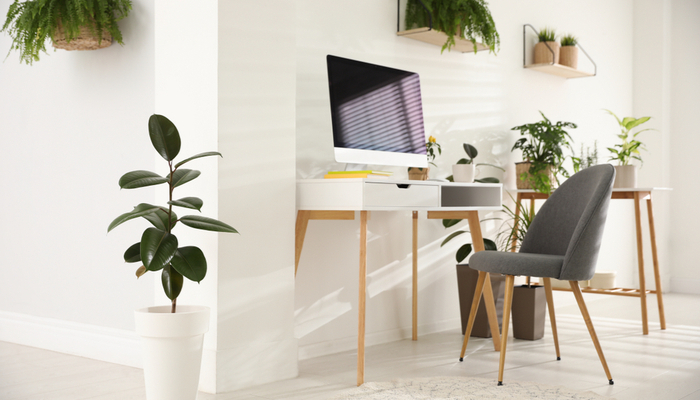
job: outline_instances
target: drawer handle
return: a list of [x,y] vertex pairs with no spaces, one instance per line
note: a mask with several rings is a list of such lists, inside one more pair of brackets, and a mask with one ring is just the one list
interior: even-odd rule
[[396,184],[397,187],[401,189],[406,189],[410,188],[411,185],[409,184]]

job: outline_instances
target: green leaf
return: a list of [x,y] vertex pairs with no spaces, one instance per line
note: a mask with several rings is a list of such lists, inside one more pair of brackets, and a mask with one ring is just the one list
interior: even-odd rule
[[459,248],[456,254],[456,259],[457,263],[460,263],[471,253],[472,249],[472,245],[470,244],[466,244]]
[[149,186],[156,185],[168,182],[168,179],[150,171],[140,170],[132,171],[125,174],[119,179],[119,186],[123,189],[131,189]]
[[152,144],[158,153],[167,161],[172,161],[179,153],[181,144],[180,137],[177,129],[173,123],[167,118],[161,115],[153,114],[149,119],[149,133]]
[[632,119],[628,122],[626,123],[624,122],[628,119],[623,120],[624,125],[625,123],[625,128],[629,131],[638,126],[648,121],[651,117],[642,117],[638,119],[630,118]]
[[459,230],[461,231],[456,231],[454,232],[444,239],[440,246],[442,247],[451,240],[455,237],[456,237],[464,233],[469,232],[467,231]]
[[174,200],[167,203],[169,204],[185,208],[194,209],[200,211],[203,205],[203,201],[196,197],[187,197],[182,199]]
[[141,261],[140,252],[140,242],[131,246],[126,250],[124,254],[124,258],[125,262],[130,263],[139,262]]
[[[173,176],[172,185],[173,188],[180,186],[198,177],[201,173],[200,171],[187,169],[179,169],[174,172]],[[170,180],[170,175],[168,175],[167,179]]]
[[456,164],[460,165],[465,164],[470,164],[471,162],[472,161],[465,158],[460,158],[462,159],[458,160]]
[[464,142],[463,147],[470,159],[473,159],[477,157],[478,153],[477,149],[472,145],[465,143]]
[[192,246],[179,248],[171,261],[171,266],[178,272],[188,279],[199,283],[206,275],[207,269],[207,265],[205,257],[203,253],[199,248]]
[[123,214],[119,216],[109,224],[108,231],[109,232],[116,227],[121,224],[129,220],[150,214],[155,212],[160,209],[159,207],[144,203],[141,203],[135,207],[133,211]]
[[[151,214],[144,215],[143,217],[147,220],[156,228],[162,231],[168,231],[167,226],[168,216],[168,212],[162,208],[159,207],[157,211]],[[170,215],[170,231],[174,227],[177,222],[177,214],[173,211]]]
[[203,230],[234,233],[239,233],[236,229],[225,223],[214,219],[201,216],[189,215],[180,218],[180,222],[190,227]]
[[446,228],[452,227],[462,221],[461,219],[443,219],[442,222],[443,226]]
[[182,165],[192,160],[204,157],[213,156],[217,156],[223,157],[221,153],[211,151],[213,152],[206,152],[195,155],[177,163],[174,168],[176,169],[178,168]]
[[493,164],[485,163],[480,163],[476,164],[477,167],[482,166],[488,166],[501,170],[505,172],[505,169],[499,166]]
[[486,178],[476,179],[475,178],[475,182],[484,183],[500,183],[499,179],[498,179],[494,177],[484,177]]
[[146,268],[142,265],[136,270],[135,274],[137,278],[137,279],[144,275],[147,271]]
[[182,289],[183,285],[183,276],[175,270],[168,265],[166,265],[163,269],[161,277],[161,280],[163,288],[167,297],[172,300],[178,297]]
[[147,228],[144,232],[142,236],[140,248],[141,257],[145,267],[151,271],[155,271],[159,270],[170,263],[177,250],[178,242],[176,237],[169,233],[153,228]]
[[483,239],[485,250],[490,251],[498,251],[497,246],[495,242],[489,239],[485,238]]

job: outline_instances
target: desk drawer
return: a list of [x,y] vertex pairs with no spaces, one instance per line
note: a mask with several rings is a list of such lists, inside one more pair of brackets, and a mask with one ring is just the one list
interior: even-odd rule
[[370,207],[435,207],[439,206],[439,186],[435,185],[415,184],[405,184],[370,182],[364,184],[364,205]]

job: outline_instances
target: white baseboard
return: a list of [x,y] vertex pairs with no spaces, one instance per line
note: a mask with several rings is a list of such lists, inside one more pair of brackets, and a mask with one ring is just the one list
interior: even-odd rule
[[[318,343],[299,346],[299,360],[303,360],[357,349],[357,335]],[[365,347],[412,338],[412,328],[408,327],[378,332],[368,333],[365,337]],[[446,330],[460,328],[461,322],[459,318],[455,318],[418,326],[418,331],[419,335],[441,332]]]
[[141,340],[135,332],[61,320],[0,311],[0,341],[9,342],[89,358],[133,367],[142,368],[141,351]]
[[670,291],[674,293],[693,294],[700,295],[700,279],[688,278],[673,278],[673,276],[670,280]]

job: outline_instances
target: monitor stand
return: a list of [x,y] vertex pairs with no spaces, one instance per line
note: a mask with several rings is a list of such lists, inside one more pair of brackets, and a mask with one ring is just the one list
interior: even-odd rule
[[369,169],[367,164],[362,164],[346,163],[345,166],[344,171],[362,171],[369,170]]

